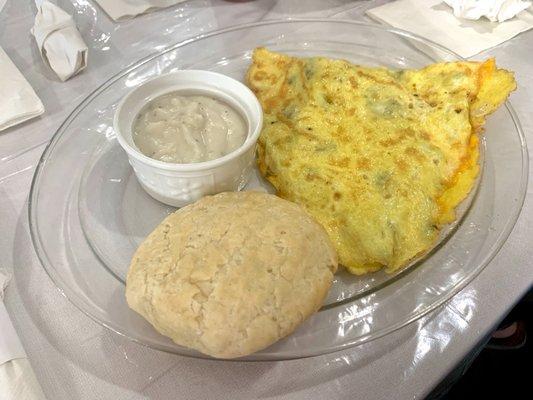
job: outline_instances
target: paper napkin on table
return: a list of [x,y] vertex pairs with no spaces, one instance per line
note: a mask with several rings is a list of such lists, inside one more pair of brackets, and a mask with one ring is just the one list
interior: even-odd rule
[[533,13],[529,10],[524,10],[513,18],[500,23],[490,21],[484,18],[474,21],[456,17],[453,13],[453,9],[441,0],[398,0],[367,11],[370,17],[380,22],[414,33],[431,40],[453,51],[463,57],[467,58],[504,42],[522,32],[533,28]]
[[521,12],[527,9],[532,5],[531,1],[517,0],[444,0],[445,3],[452,7],[455,16],[460,18],[477,20],[483,17],[487,18],[490,22],[502,22],[512,18]]
[[122,19],[131,18],[144,13],[158,9],[168,7],[182,2],[186,0],[95,0],[114,21]]
[[60,8],[48,1],[36,0],[37,12],[34,25],[31,31],[36,41],[43,60],[57,75],[63,81],[65,81],[85,68],[87,64],[88,49],[79,32],[72,17]]
[[3,300],[3,296],[4,290],[9,282],[11,275],[4,269],[0,267],[0,399],[5,400],[44,400],[46,399],[30,365],[22,346],[5,308]]
[[30,85],[0,46],[0,131],[7,128],[42,114],[44,111],[44,106]]

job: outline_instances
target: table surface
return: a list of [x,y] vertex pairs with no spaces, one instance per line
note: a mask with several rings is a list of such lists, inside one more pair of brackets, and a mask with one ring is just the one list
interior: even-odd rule
[[[240,23],[289,17],[326,17],[365,20],[364,11],[386,1],[307,0],[267,0],[245,1],[191,0],[174,7],[116,24],[91,0],[66,0],[55,2],[73,15],[90,49],[89,66],[83,73],[63,84],[44,67],[29,31],[33,23],[34,2],[30,0],[9,0],[0,16],[0,44],[29,81],[44,103],[47,112],[44,116],[0,133],[0,250],[2,267],[13,268],[15,280],[7,290],[5,302],[44,391],[49,399],[95,399],[254,398],[297,399],[321,398],[338,399],[362,397],[368,399],[423,398],[482,338],[486,336],[530,287],[533,281],[532,259],[533,249],[527,238],[533,236],[532,194],[529,189],[521,216],[507,243],[480,275],[444,306],[422,319],[388,336],[346,351],[303,360],[247,363],[195,360],[158,352],[136,344],[101,327],[71,305],[54,286],[37,260],[30,241],[27,220],[27,198],[34,169],[46,144],[68,113],[91,91],[118,70],[146,55],[146,50],[177,42],[200,33]],[[522,124],[529,144],[533,142],[533,58],[533,31],[529,31],[475,58],[497,57],[499,65],[515,70],[519,88],[511,97]]]

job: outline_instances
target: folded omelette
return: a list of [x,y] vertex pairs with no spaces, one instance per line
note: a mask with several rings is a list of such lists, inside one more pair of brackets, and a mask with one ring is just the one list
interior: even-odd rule
[[247,74],[247,83],[262,103],[264,114],[264,127],[259,140],[258,162],[261,173],[273,184],[281,197],[300,204],[325,227],[337,250],[341,264],[354,274],[363,274],[384,267],[389,273],[408,264],[428,251],[435,245],[441,228],[455,219],[454,208],[468,195],[478,175],[479,137],[487,115],[496,110],[516,87],[513,73],[496,67],[493,59],[483,62],[454,62],[433,64],[419,70],[394,70],[364,67],[341,60],[322,58],[296,58],[259,48],[254,51],[253,60]]

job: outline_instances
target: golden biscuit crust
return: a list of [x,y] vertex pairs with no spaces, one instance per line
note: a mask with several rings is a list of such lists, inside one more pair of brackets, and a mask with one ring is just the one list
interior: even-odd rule
[[310,315],[319,309],[330,287],[337,264],[336,253],[324,229],[298,205],[268,194],[256,192],[220,193],[204,198],[171,214],[146,238],[133,257],[127,278],[126,295],[129,306],[143,316],[160,332],[178,343],[214,357],[229,358],[244,356],[264,348],[290,333]]

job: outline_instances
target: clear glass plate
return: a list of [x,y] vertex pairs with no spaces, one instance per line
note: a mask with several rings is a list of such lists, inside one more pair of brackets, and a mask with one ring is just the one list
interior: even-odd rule
[[[199,353],[179,346],[159,334],[142,318],[128,308],[124,296],[124,280],[131,257],[140,242],[173,209],[154,200],[144,192],[135,179],[126,157],[116,141],[112,126],[112,120],[117,101],[134,87],[159,74],[187,68],[214,70],[242,80],[254,48],[261,46],[299,56],[324,55],[370,66],[384,66],[394,68],[418,68],[437,61],[458,59],[453,53],[424,39],[393,29],[341,20],[290,20],[264,22],[235,27],[188,40],[142,60],[104,83],[79,105],[62,125],[45,151],[35,173],[29,201],[30,228],[37,254],[49,275],[60,289],[78,308],[103,325],[138,342],[157,349],[189,356],[204,357]],[[515,223],[523,203],[527,181],[527,149],[520,125],[509,103],[489,118],[483,143],[485,164],[477,189],[461,207],[462,222],[448,228],[447,233],[453,232],[422,260],[395,275],[380,272],[362,277],[339,273],[323,309],[308,320],[294,334],[245,360],[279,360],[317,355],[356,345],[389,333],[424,315],[443,303],[475,277],[500,249]],[[247,187],[272,190],[257,173]]]

